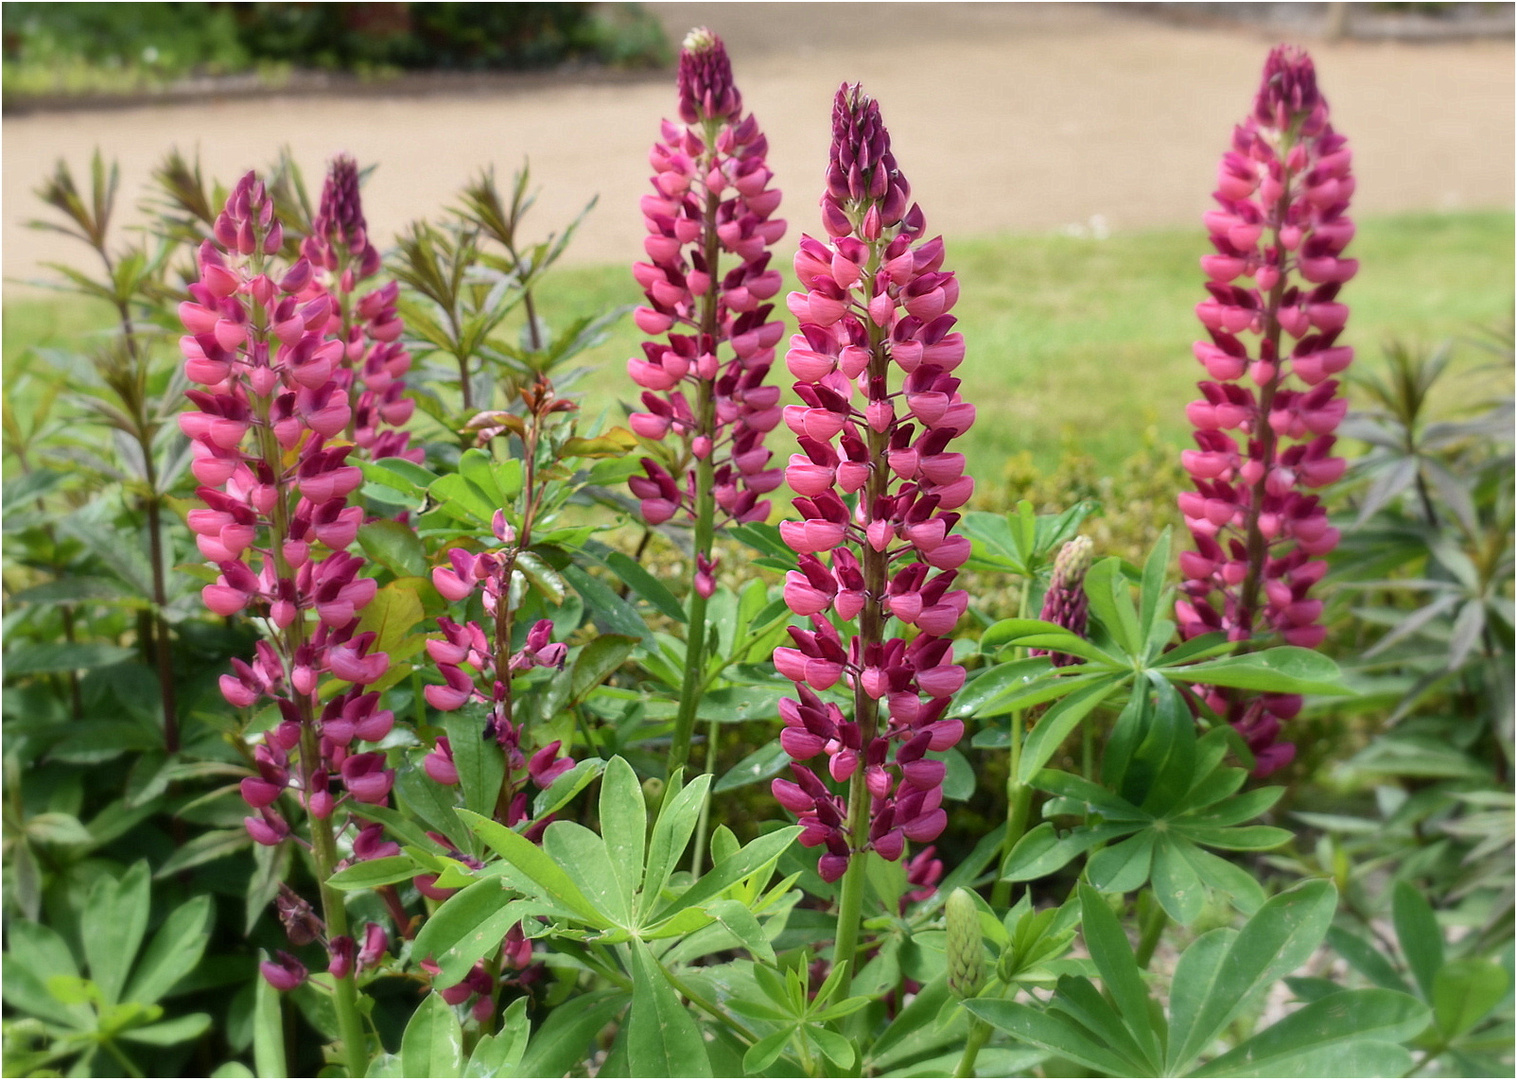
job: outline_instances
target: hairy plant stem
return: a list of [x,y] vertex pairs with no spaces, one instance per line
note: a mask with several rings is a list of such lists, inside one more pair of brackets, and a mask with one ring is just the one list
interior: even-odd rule
[[[703,800],[695,834],[691,867],[692,876],[697,878],[701,876],[710,821],[711,800],[709,796]],[[718,736],[721,722],[713,718],[709,723],[704,773],[713,774],[716,769]]]
[[[1275,249],[1281,253],[1281,272],[1269,295],[1264,314],[1265,322],[1260,347],[1260,359],[1269,358],[1275,367],[1274,375],[1260,388],[1258,412],[1253,436],[1259,440],[1258,459],[1266,465],[1262,474],[1253,486],[1245,523],[1245,541],[1248,569],[1239,594],[1238,624],[1251,638],[1268,556],[1269,541],[1263,534],[1259,524],[1271,467],[1274,463],[1278,438],[1268,420],[1273,401],[1284,379],[1284,358],[1280,356],[1281,327],[1279,312],[1286,285],[1284,250],[1281,240],[1282,218],[1278,218],[1270,225]],[[1289,205],[1293,175],[1287,166],[1282,177],[1282,191],[1277,205],[1283,208]],[[1291,138],[1287,133],[1281,149],[1282,160],[1289,154]],[[1250,651],[1246,639],[1240,646],[1239,653]]]
[[971,1018],[968,1037],[961,1058],[953,1075],[959,1078],[975,1076],[975,1062],[979,1052],[991,1034],[991,1026],[979,1018]]
[[1152,906],[1142,920],[1140,940],[1135,955],[1136,963],[1140,969],[1147,970],[1168,922],[1168,916],[1151,890],[1148,896]]
[[[696,464],[693,565],[686,653],[680,698],[673,736],[665,764],[668,776],[687,764],[699,700],[698,688],[701,684],[705,662],[707,598],[694,585],[694,574],[698,572],[698,559],[710,557],[714,541],[715,498],[713,460],[715,432],[714,379],[700,379],[695,412],[696,436],[705,438],[709,451]],[[718,271],[720,244],[716,231],[716,217],[719,204],[719,194],[708,190],[703,221],[704,255],[710,285],[701,299],[698,356],[708,352],[715,354],[718,329],[718,307],[721,277]],[[705,126],[706,153],[701,160],[701,175],[707,175],[714,164],[717,123],[707,119]]]
[[[176,754],[181,746],[177,712],[177,689],[173,674],[169,627],[163,612],[167,605],[166,582],[161,516],[162,503],[152,445],[155,427],[148,419],[146,403],[146,379],[145,360],[138,346],[137,334],[128,299],[118,294],[114,300],[124,344],[131,364],[132,401],[122,401],[131,408],[138,442],[143,458],[143,478],[148,491],[142,503],[148,529],[153,595],[152,629],[154,662],[159,683],[166,752]],[[113,262],[102,244],[98,249],[109,279],[114,281]]]
[[[849,781],[847,833],[851,856],[842,880],[833,965],[849,964],[843,994],[848,997],[857,967],[856,960],[868,853],[871,798],[866,785],[864,762],[860,761]],[[882,642],[885,623],[883,604],[887,586],[889,551],[878,551],[867,541],[861,545],[865,600],[859,615],[858,655],[862,663],[870,645]],[[859,499],[868,516],[887,491],[890,472],[885,466],[889,435],[865,424],[871,473]],[[854,675],[854,712],[859,731],[861,758],[879,732],[878,701],[865,691],[862,679]],[[890,363],[885,332],[868,319],[870,357],[867,374],[871,385],[884,385]],[[880,266],[884,241],[872,241],[864,280],[872,280]]]
[[[309,799],[320,760],[320,747],[311,695],[296,693],[294,698],[301,730],[301,782],[307,805],[307,818],[311,833],[311,847],[328,939],[350,935],[343,895],[328,884],[338,861],[334,831],[330,818],[319,818],[309,811]],[[269,420],[273,395],[254,395],[253,401],[261,455],[271,469],[279,494],[273,501],[270,548],[278,579],[293,579],[294,573],[283,552],[289,531],[289,510],[282,461],[283,453]],[[352,972],[345,978],[334,978],[334,1004],[343,1045],[344,1062],[351,1077],[362,1077],[367,1070],[368,1060]],[[299,612],[282,634],[287,663],[292,664],[305,640],[306,629],[303,617]],[[267,336],[267,312],[255,307],[255,333]],[[254,269],[261,272],[261,260],[256,261]]]
[[[1019,781],[1021,758],[1025,736],[1023,714],[1020,708],[1011,714],[1009,729],[1010,749],[1006,790],[1007,796],[1007,826],[1000,863],[1003,867],[1025,830],[1031,807],[1032,789]],[[1011,893],[1011,882],[1002,879],[999,869],[992,893],[992,905],[996,907],[1009,906]],[[1026,619],[1030,608],[1031,580],[1024,583],[1019,600],[1018,618]],[[1019,646],[1014,652],[1014,657],[1019,659],[1025,652]]]

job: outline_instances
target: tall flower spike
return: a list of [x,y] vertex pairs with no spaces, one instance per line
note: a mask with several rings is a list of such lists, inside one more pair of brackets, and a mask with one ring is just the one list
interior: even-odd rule
[[[1357,269],[1357,260],[1341,257],[1355,230],[1346,210],[1355,187],[1347,142],[1330,125],[1311,60],[1304,52],[1281,46],[1270,53],[1252,113],[1237,129],[1219,168],[1216,208],[1204,217],[1216,252],[1200,260],[1211,296],[1196,309],[1209,337],[1193,348],[1209,379],[1198,384],[1203,396],[1186,407],[1198,447],[1181,455],[1196,487],[1178,500],[1197,549],[1180,555],[1185,584],[1175,610],[1184,637],[1224,630],[1234,641],[1272,635],[1291,645],[1314,647],[1322,641],[1321,602],[1307,597],[1339,537],[1314,490],[1340,478],[1346,463],[1332,455],[1333,432],[1347,411],[1334,377],[1352,362],[1353,349],[1338,342],[1349,312],[1336,296]],[[1293,717],[1302,704],[1294,694],[1251,698],[1246,692],[1212,688],[1207,702],[1240,729],[1257,756],[1257,774],[1268,773],[1293,759],[1294,745],[1277,740],[1281,721]]]
[[[953,747],[963,732],[961,721],[942,718],[966,674],[952,662],[949,634],[967,608],[967,592],[950,588],[969,553],[969,541],[952,533],[974,488],[962,455],[948,447],[973,424],[975,408],[961,398],[953,372],[965,355],[962,335],[952,330],[959,284],[942,270],[943,242],[923,239],[924,218],[896,164],[877,104],[856,86],[844,85],[834,101],[832,150],[821,214],[829,242],[804,236],[794,265],[803,290],[787,298],[801,325],[785,358],[802,404],[787,407],[783,416],[801,446],[786,471],[802,520],[781,523],[782,538],[800,554],[798,570],[788,573],[784,596],[793,613],[809,616],[813,629],[790,628],[792,643],[775,651],[775,667],[797,683],[798,698],[782,701],[782,744],[791,755],[793,780],[775,780],[774,794],[804,825],[801,843],[826,849],[818,867],[826,880],[844,879],[844,910],[859,853],[871,848],[888,860],[900,859],[907,841],[928,844],[947,824],[941,804],[944,764],[925,755]],[[817,695],[840,681],[853,692],[852,718]],[[849,785],[846,802],[829,788],[810,762],[820,757],[831,780]],[[846,641],[828,614],[858,627]],[[840,958],[849,934],[840,922]]]
[[[629,377],[642,389],[642,410],[629,417],[632,429],[644,439],[661,443],[673,435],[678,445],[660,449],[661,461],[644,458],[644,474],[628,481],[648,523],[659,524],[683,515],[694,525],[697,600],[702,604],[715,588],[714,531],[724,523],[766,521],[771,505],[761,497],[778,487],[783,477],[762,443],[780,419],[779,387],[765,384],[784,325],[771,317],[782,276],[770,266],[770,247],[784,235],[785,221],[774,216],[782,197],[766,164],[767,142],[752,114],[744,117],[725,48],[715,33],[697,28],[684,40],[679,65],[679,125],[666,121],[650,153],[653,192],[643,197],[646,260],[631,268],[649,303],[635,311],[635,323],[651,338],[628,364]],[[694,716],[694,686],[687,686],[669,757],[670,770],[685,763]],[[704,632],[704,606],[691,611],[687,669],[700,671]]]

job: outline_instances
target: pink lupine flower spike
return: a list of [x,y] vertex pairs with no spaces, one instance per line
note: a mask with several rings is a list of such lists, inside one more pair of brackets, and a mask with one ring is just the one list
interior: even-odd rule
[[644,458],[644,474],[628,481],[650,526],[683,517],[693,523],[695,556],[684,685],[668,762],[670,772],[687,762],[705,643],[705,602],[715,591],[717,564],[712,552],[715,529],[724,524],[767,520],[771,504],[761,497],[778,487],[782,478],[762,440],[780,422],[779,387],[765,384],[784,325],[771,317],[782,276],[770,266],[769,247],[782,237],[786,222],[773,216],[782,197],[766,164],[767,142],[752,114],[745,116],[724,45],[714,32],[696,28],[683,42],[678,77],[680,124],[666,122],[650,153],[653,192],[642,198],[648,261],[634,264],[633,273],[649,302],[635,311],[636,325],[652,339],[643,344],[643,356],[628,360],[628,376],[642,388],[642,408],[628,421],[637,435],[654,442],[678,441],[662,461]]
[[[784,418],[800,444],[786,472],[801,519],[780,525],[785,542],[798,553],[798,569],[788,573],[784,596],[792,611],[810,619],[811,629],[790,628],[791,643],[775,651],[776,668],[796,683],[798,697],[781,702],[782,744],[794,759],[792,778],[773,781],[774,796],[801,819],[803,844],[824,849],[818,868],[825,880],[843,879],[836,962],[854,958],[862,897],[861,854],[871,848],[889,861],[901,858],[907,842],[930,844],[948,821],[941,805],[945,764],[926,755],[955,746],[964,724],[944,715],[966,672],[952,661],[949,635],[967,607],[967,593],[952,586],[970,543],[952,532],[974,488],[962,455],[949,446],[973,424],[975,407],[962,399],[954,372],[965,353],[950,313],[960,291],[954,274],[942,271],[942,238],[924,239],[924,220],[895,161],[878,106],[856,86],[843,86],[834,100],[832,150],[821,214],[828,241],[803,237],[794,265],[803,290],[787,298],[801,325],[785,358],[802,404],[785,408]],[[840,683],[852,692],[852,717],[819,695]],[[829,615],[857,623],[856,633],[841,635]],[[829,787],[820,770],[834,783],[848,785],[846,798]]]
[[[1198,448],[1181,455],[1196,487],[1178,500],[1197,548],[1180,556],[1185,582],[1176,617],[1185,638],[1221,630],[1237,641],[1272,635],[1290,645],[1314,647],[1323,640],[1322,603],[1307,596],[1339,538],[1314,490],[1341,477],[1346,463],[1333,455],[1334,431],[1348,409],[1333,378],[1351,364],[1353,349],[1338,342],[1349,312],[1337,295],[1357,269],[1357,260],[1341,257],[1355,230],[1346,212],[1355,185],[1347,141],[1332,129],[1309,56],[1282,46],[1269,55],[1252,114],[1238,128],[1218,170],[1217,208],[1204,216],[1216,252],[1201,259],[1211,297],[1196,308],[1209,337],[1193,350],[1210,378],[1198,384],[1203,396],[1187,407]],[[1256,754],[1258,774],[1268,773],[1293,759],[1294,745],[1277,740],[1281,725],[1302,707],[1299,695],[1252,695],[1212,687],[1207,702],[1240,730]]]

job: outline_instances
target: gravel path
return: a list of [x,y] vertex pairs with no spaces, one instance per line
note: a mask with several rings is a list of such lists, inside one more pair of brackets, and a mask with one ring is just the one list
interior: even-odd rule
[[[1232,125],[1247,109],[1271,39],[1250,31],[1181,27],[1151,22],[1105,6],[1018,4],[689,4],[650,4],[677,42],[689,25],[708,24],[726,38],[745,99],[770,136],[772,165],[789,197],[790,243],[812,220],[827,148],[831,95],[841,80],[860,81],[881,101],[900,163],[936,230],[957,234],[1097,227],[1118,230],[1193,223],[1206,206],[1211,177]],[[219,97],[200,104],[11,116],[3,120],[3,269],[9,296],[42,259],[81,262],[71,242],[23,227],[40,209],[29,193],[60,155],[82,171],[94,146],[121,162],[126,222],[150,169],[169,147],[199,150],[207,173],[229,181],[246,168],[264,166],[288,143],[313,178],[338,149],[379,165],[364,193],[370,224],[385,241],[414,216],[434,215],[480,167],[492,163],[506,176],[527,157],[542,194],[533,216],[538,230],[556,226],[596,193],[601,203],[570,252],[576,262],[630,261],[641,254],[638,197],[646,189],[646,148],[674,102],[671,76],[518,79],[506,87],[425,96]],[[1309,42],[1338,127],[1353,139],[1358,180],[1357,213],[1512,206],[1514,181],[1513,43],[1485,41],[1438,44]]]

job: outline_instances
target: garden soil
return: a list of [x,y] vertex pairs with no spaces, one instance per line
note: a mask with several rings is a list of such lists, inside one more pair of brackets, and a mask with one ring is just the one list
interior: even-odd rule
[[[813,229],[829,137],[831,98],[841,80],[860,81],[881,103],[900,164],[934,229],[953,235],[1062,230],[1086,234],[1198,223],[1232,125],[1247,111],[1271,37],[1258,30],[1167,25],[1112,6],[965,4],[689,4],[649,4],[676,43],[691,24],[708,24],[726,38],[745,101],[769,134],[772,167],[787,194],[788,244]],[[83,245],[24,227],[42,209],[30,193],[61,156],[81,175],[95,147],[122,165],[122,222],[141,222],[135,205],[154,165],[171,146],[200,156],[206,175],[229,181],[249,168],[263,168],[288,144],[316,190],[323,161],[342,149],[377,167],[363,194],[372,231],[385,244],[414,217],[437,214],[483,166],[505,178],[528,159],[539,197],[528,233],[557,228],[594,196],[600,201],[568,255],[576,263],[629,262],[641,256],[639,196],[647,190],[647,147],[675,102],[671,73],[616,75],[564,72],[490,82],[428,84],[425,80],[341,93],[297,96],[217,92],[196,103],[7,116],[3,122],[3,272],[8,296],[49,260],[88,265]],[[1509,40],[1432,44],[1302,41],[1311,48],[1338,128],[1351,137],[1359,183],[1356,213],[1510,207],[1514,188],[1513,45]]]

